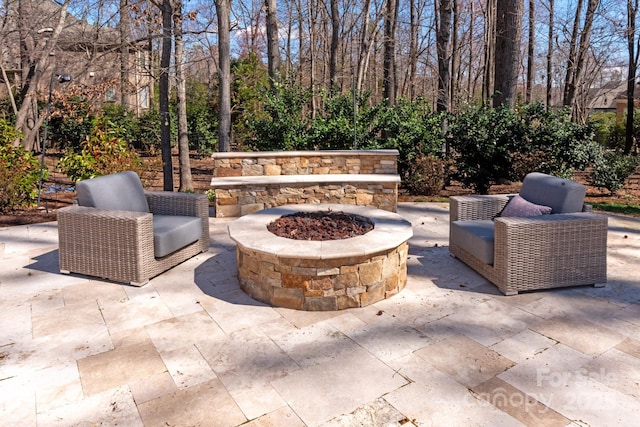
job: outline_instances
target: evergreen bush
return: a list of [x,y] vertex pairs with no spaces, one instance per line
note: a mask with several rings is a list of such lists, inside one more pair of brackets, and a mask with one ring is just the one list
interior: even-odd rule
[[605,188],[613,195],[624,186],[625,181],[636,169],[640,163],[637,157],[632,155],[625,155],[615,152],[604,152],[594,163],[592,173],[590,177],[590,183],[596,187]]
[[136,151],[129,147],[127,141],[118,135],[123,131],[111,122],[105,120],[96,124],[96,126],[83,144],[79,152],[68,150],[60,160],[58,165],[61,171],[74,181],[78,181],[121,171],[132,170],[140,174],[142,170],[142,161]]
[[24,207],[33,206],[38,194],[38,185],[41,175],[45,180],[48,175],[48,169],[41,170],[39,159],[31,152],[26,150],[21,146],[13,147],[13,141],[20,136],[8,120],[0,118],[0,212],[5,212]]

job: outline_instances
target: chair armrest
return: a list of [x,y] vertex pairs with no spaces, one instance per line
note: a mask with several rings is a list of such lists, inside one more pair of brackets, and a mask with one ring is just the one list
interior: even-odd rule
[[147,251],[153,258],[153,217],[151,213],[130,211],[108,210],[73,205],[58,210],[57,215],[60,248],[62,252],[66,246],[71,245],[79,252],[87,251],[96,251],[103,253],[132,255],[145,252],[142,248],[151,248]]
[[94,219],[100,221],[108,221],[112,219],[120,221],[131,221],[135,222],[143,220],[148,220],[152,219],[152,214],[147,212],[143,212],[119,210],[97,209],[99,208],[81,206],[75,203],[71,205],[57,210],[57,216],[64,221],[67,217],[71,217],[80,219],[85,218]]
[[559,263],[564,262],[571,258],[578,259],[583,255],[606,257],[607,224],[609,219],[604,214],[580,213],[544,215],[530,217],[499,217],[494,219],[494,234],[495,262],[521,257],[529,262],[536,262],[536,260],[552,259]]
[[502,210],[509,200],[510,195],[505,194],[503,195],[483,195],[461,196],[453,196],[449,198],[450,208],[450,222],[460,220],[469,220],[492,219]]
[[197,216],[208,220],[209,213],[207,196],[203,194],[163,191],[145,191],[150,210],[154,214],[167,215]]

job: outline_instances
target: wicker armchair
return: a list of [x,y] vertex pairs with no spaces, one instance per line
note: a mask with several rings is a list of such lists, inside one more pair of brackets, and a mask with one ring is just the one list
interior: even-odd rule
[[[584,205],[580,212],[555,213],[557,209],[550,214],[525,217],[496,217],[510,200],[511,196],[506,195],[484,196],[456,196],[450,198],[450,253],[475,270],[495,285],[506,295],[513,295],[525,291],[579,285],[598,285],[606,282],[607,216],[591,213],[589,205]],[[533,192],[528,187],[528,196],[542,198],[546,195],[556,199],[551,205],[559,206],[554,190],[544,186],[549,182],[556,183],[564,191],[569,181],[536,173],[529,181],[539,186],[541,177],[544,184]],[[478,236],[466,237],[459,231],[466,227]],[[484,245],[484,253],[475,246]],[[525,177],[523,191],[528,181]],[[542,204],[539,199],[533,203]]]
[[78,204],[58,210],[59,256],[60,269],[62,273],[77,273],[140,286],[148,282],[151,278],[200,253],[208,250],[209,242],[208,202],[206,195],[143,190],[138,176],[132,172],[123,172],[77,183]]

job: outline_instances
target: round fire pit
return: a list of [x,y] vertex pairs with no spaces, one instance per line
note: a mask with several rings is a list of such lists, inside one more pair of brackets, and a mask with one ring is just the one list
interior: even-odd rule
[[[275,306],[312,311],[333,310],[362,307],[392,296],[404,288],[407,278],[406,264],[408,249],[408,239],[413,235],[411,224],[395,213],[361,206],[334,204],[302,204],[283,206],[260,211],[241,217],[230,224],[228,228],[230,236],[237,246],[238,275],[241,287],[246,293],[258,300]],[[373,225],[373,229],[362,235],[336,240],[297,240],[277,236],[266,229],[268,225],[282,217],[296,213],[334,212],[361,217]]]

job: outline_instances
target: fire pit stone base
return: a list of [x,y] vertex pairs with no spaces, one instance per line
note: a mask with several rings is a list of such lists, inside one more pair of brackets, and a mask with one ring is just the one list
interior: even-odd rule
[[[407,279],[407,268],[408,240],[412,234],[411,224],[394,213],[377,209],[345,205],[289,205],[244,216],[230,224],[228,232],[237,245],[238,276],[242,290],[257,300],[276,306],[294,309],[313,311],[339,310],[366,306],[394,295],[405,287]],[[343,240],[325,241],[297,241],[276,236],[267,231],[267,224],[283,215],[312,209],[340,211],[364,216],[374,222],[374,229],[364,235]]]

